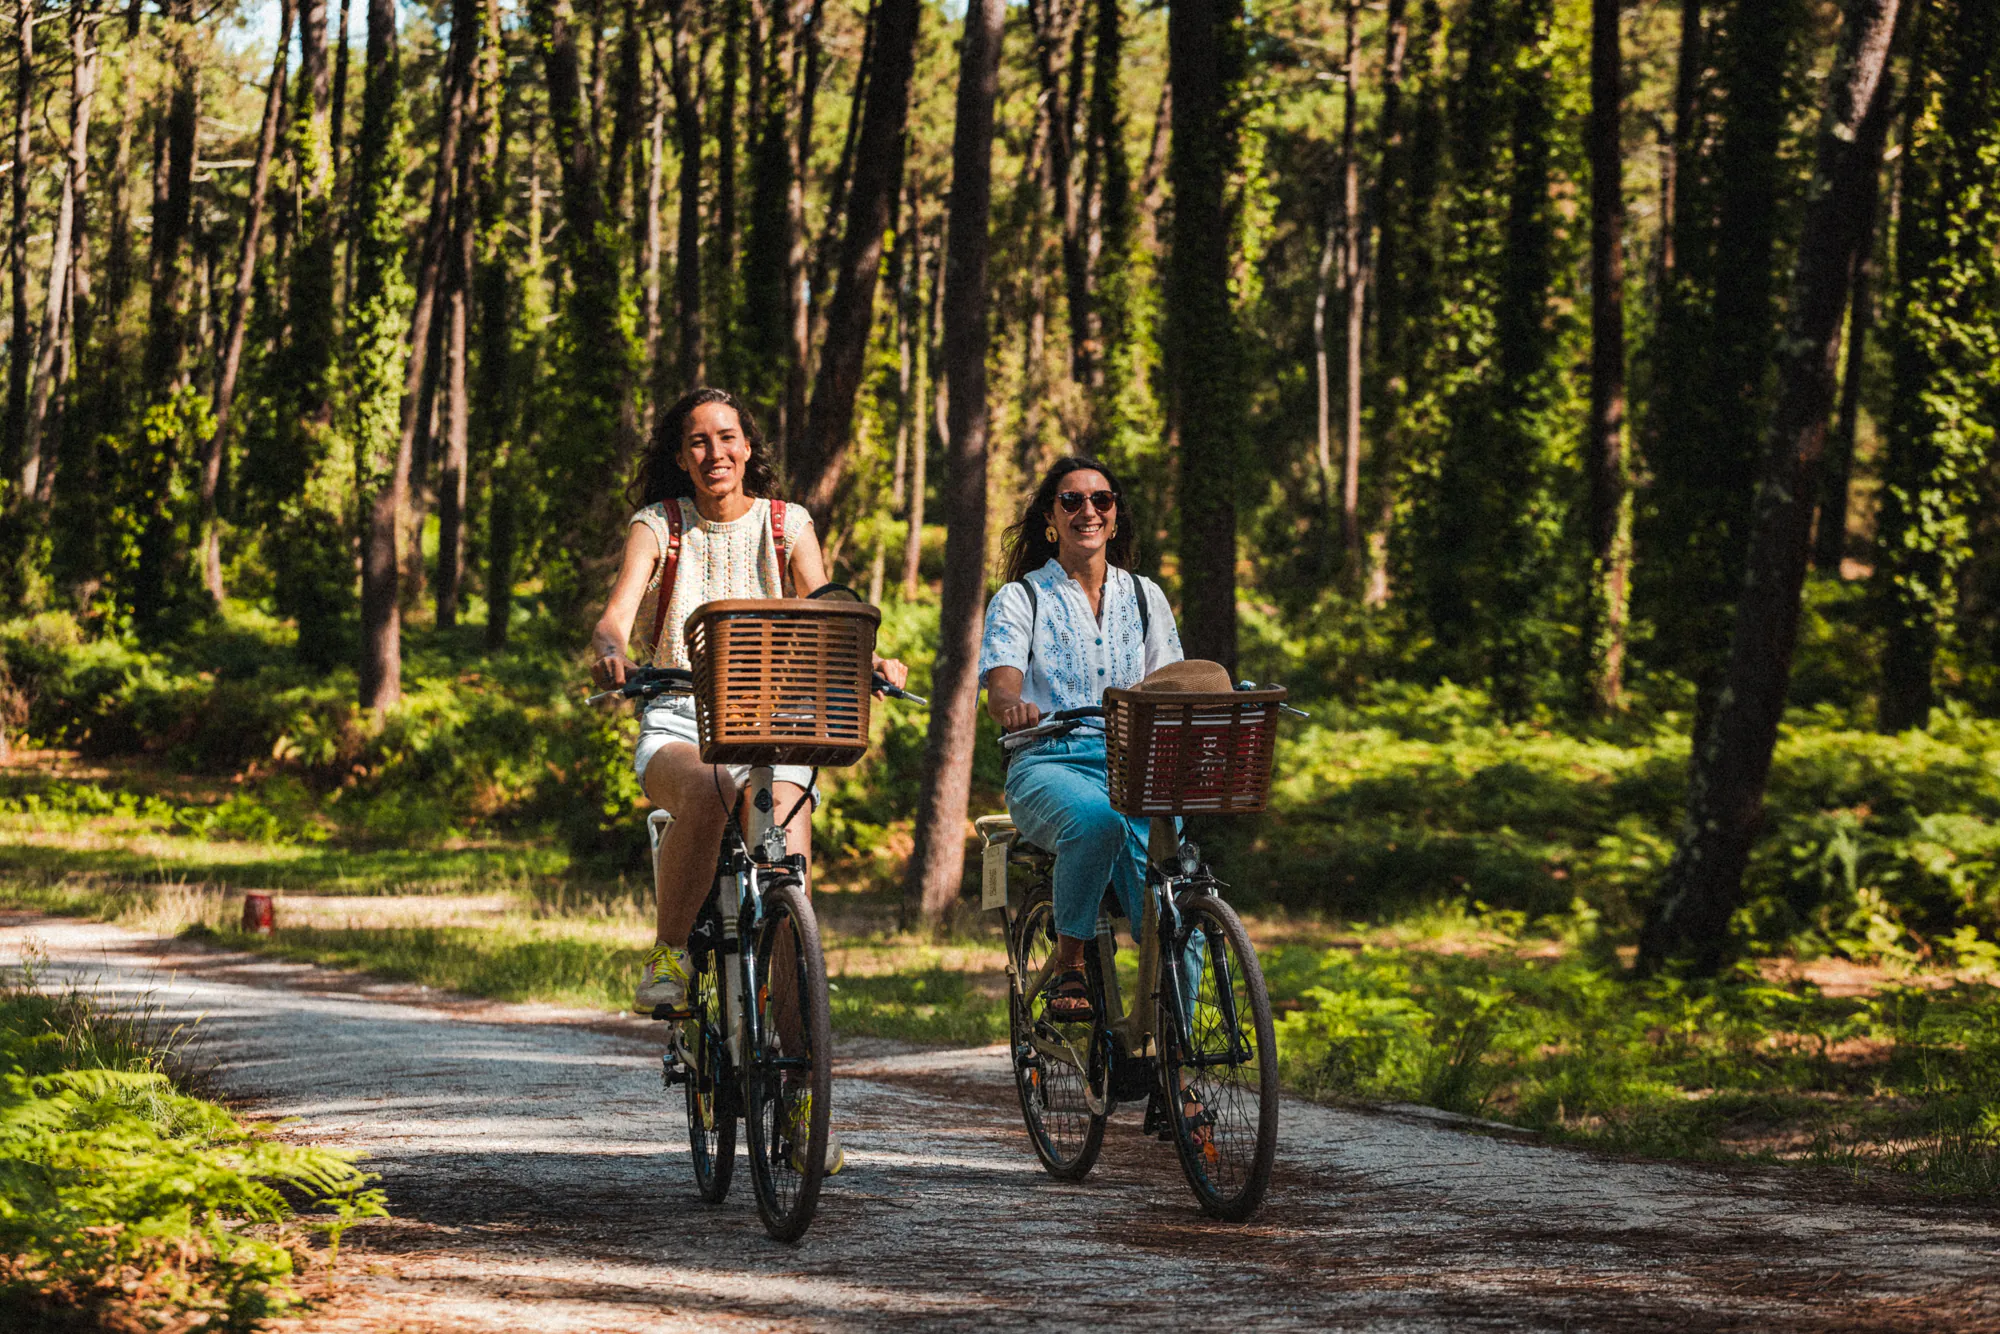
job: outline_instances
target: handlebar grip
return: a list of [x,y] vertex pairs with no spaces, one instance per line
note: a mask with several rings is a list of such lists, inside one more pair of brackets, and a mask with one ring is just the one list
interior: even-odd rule
[[875,690],[888,697],[927,707],[929,701],[889,682],[880,672],[873,674],[872,683]]

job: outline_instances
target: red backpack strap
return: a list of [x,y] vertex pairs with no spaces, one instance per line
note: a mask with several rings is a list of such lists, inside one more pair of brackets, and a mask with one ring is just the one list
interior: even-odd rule
[[681,546],[682,522],[681,504],[679,498],[673,498],[663,505],[668,523],[668,538],[662,561],[653,629],[648,644],[648,653],[656,656],[662,631],[674,591]]
[[770,502],[770,521],[779,574],[781,592],[789,592],[791,584],[786,535],[786,503],[775,499]]

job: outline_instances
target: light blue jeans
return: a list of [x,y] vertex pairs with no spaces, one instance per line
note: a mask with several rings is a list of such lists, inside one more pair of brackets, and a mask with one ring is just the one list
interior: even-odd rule
[[1140,922],[1147,824],[1115,812],[1108,799],[1105,741],[1100,733],[1079,731],[1065,738],[1051,738],[1015,756],[1007,774],[1006,795],[1010,817],[1025,840],[1054,854],[1053,892],[1056,928],[1063,935],[1086,940],[1094,937],[1099,907],[1107,884],[1113,886],[1136,934]]

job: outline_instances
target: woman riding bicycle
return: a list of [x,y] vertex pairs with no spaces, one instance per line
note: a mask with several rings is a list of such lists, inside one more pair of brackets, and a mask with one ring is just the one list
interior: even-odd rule
[[[603,686],[621,685],[634,665],[625,655],[636,616],[649,590],[657,588],[657,609],[646,661],[655,666],[690,667],[683,625],[696,607],[720,599],[797,597],[827,584],[820,545],[805,507],[775,500],[776,480],[758,424],[734,396],[714,388],[698,388],[684,395],[660,417],[636,484],[642,507],[631,518],[622,563],[607,606],[593,633],[594,675]],[[688,937],[713,882],[722,833],[748,777],[748,766],[711,766],[701,762],[693,701],[669,695],[646,707],[633,762],[649,800],[675,817],[658,852],[656,944],[646,959],[633,1006],[639,1013],[674,1012],[686,1006]],[[778,810],[792,813],[786,828],[787,848],[810,856],[809,768],[781,764],[773,769],[772,797]],[[903,664],[876,656],[876,669],[898,687],[908,678]],[[838,1153],[829,1147],[829,1170],[837,1170]]]
[[[1109,467],[1091,458],[1067,457],[1053,465],[1007,538],[1008,582],[993,596],[986,613],[979,668],[990,714],[1008,731],[1035,726],[1044,714],[1100,704],[1106,687],[1128,688],[1183,655],[1171,609],[1158,586],[1129,570],[1137,522]],[[1100,728],[1033,742],[1014,754],[1005,783],[1009,814],[1023,838],[1055,854],[1053,891],[1059,950],[1048,1010],[1052,1018],[1083,1021],[1092,1015],[1083,960],[1107,883],[1114,887],[1132,923],[1140,918],[1146,826],[1113,810],[1107,791],[1105,742]]]

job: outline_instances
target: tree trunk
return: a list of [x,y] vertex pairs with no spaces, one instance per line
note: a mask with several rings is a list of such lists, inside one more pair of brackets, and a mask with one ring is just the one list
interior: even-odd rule
[[315,500],[313,483],[325,466],[331,421],[334,348],[335,232],[333,223],[326,0],[298,0],[300,69],[290,113],[293,123],[291,152],[296,169],[296,235],[291,244],[291,267],[283,308],[290,332],[276,366],[286,418],[269,458],[249,460],[273,528],[277,602],[281,611],[298,619],[298,654],[306,664],[326,670],[344,658],[339,622],[352,606],[352,552],[346,519]]
[[921,8],[917,0],[878,0],[878,27],[834,294],[829,308],[826,337],[805,430],[791,453],[791,472],[796,498],[805,504],[824,533],[853,438],[853,414],[869,345],[883,241],[902,184],[903,152],[911,76]]
[[[671,73],[679,163],[677,182],[678,220],[676,255],[676,311],[679,336],[678,371],[686,389],[706,383],[703,329],[701,247],[701,160],[703,144],[702,119],[692,41],[693,0],[678,0],[673,12]],[[725,97],[733,103],[733,79],[725,83]]]
[[12,302],[4,424],[6,475],[16,475],[23,459],[28,403],[29,371],[34,355],[30,305],[28,258],[29,226],[29,188],[32,159],[34,60],[33,38],[38,6],[36,0],[20,0],[16,6],[15,139],[10,180],[12,212],[9,246],[9,271]]
[[793,352],[792,229],[791,195],[795,157],[791,133],[797,122],[797,82],[791,75],[792,53],[797,43],[795,0],[771,0],[762,51],[753,42],[753,72],[750,216],[743,260],[743,386],[782,456]]
[[1320,501],[1329,520],[1333,509],[1334,477],[1331,432],[1332,389],[1328,318],[1333,293],[1336,261],[1341,254],[1339,220],[1333,209],[1328,207],[1317,269],[1312,325],[1316,398],[1315,431],[1315,460],[1319,477]]
[[737,162],[742,120],[738,93],[742,73],[746,0],[721,0],[724,10],[719,93],[715,129],[715,237],[708,258],[710,305],[717,327],[723,334],[713,353],[721,381],[737,387],[739,393],[745,387],[737,354],[742,342],[737,330],[738,299],[742,290],[737,265]]
[[526,449],[508,449],[508,435],[518,395],[510,272],[512,265],[507,208],[512,187],[506,160],[511,124],[500,62],[501,35],[498,5],[484,5],[485,37],[482,67],[484,142],[478,158],[479,229],[476,309],[480,347],[478,367],[479,393],[474,405],[483,456],[490,471],[486,572],[487,615],[483,644],[490,654],[506,647],[512,608],[516,550],[517,456],[526,456]]
[[[357,499],[363,518],[361,541],[361,606],[363,642],[359,669],[361,706],[380,716],[400,700],[400,610],[397,533],[406,502],[412,455],[412,433],[398,424],[404,398],[401,376],[408,290],[403,273],[401,70],[396,25],[398,0],[369,0],[362,116],[354,191],[355,283],[347,322],[348,374],[354,379],[353,404]],[[442,155],[436,175],[448,183],[451,156]],[[454,38],[462,40],[470,36],[454,14]],[[427,342],[421,318],[411,342]],[[446,139],[453,137],[452,115],[447,112]]]
[[987,444],[986,361],[989,340],[987,277],[994,119],[1005,7],[1003,0],[968,0],[957,93],[948,245],[944,267],[944,357],[950,388],[950,427],[946,448],[947,547],[938,647],[913,853],[905,875],[904,918],[938,922],[957,899],[965,858],[965,828],[976,727],[978,684],[976,673],[987,554],[986,448]]
[[1586,133],[1591,185],[1591,395],[1586,437],[1593,589],[1587,635],[1589,704],[1599,712],[1621,709],[1630,566],[1631,495],[1626,457],[1623,240],[1624,206],[1622,190],[1620,0],[1594,0],[1590,64],[1591,103]]
[[1170,371],[1179,402],[1181,553],[1184,613],[1183,637],[1189,657],[1217,661],[1234,672],[1237,654],[1235,598],[1236,508],[1245,377],[1229,283],[1231,238],[1226,196],[1235,165],[1242,35],[1239,0],[1170,0],[1168,23],[1169,75],[1173,90],[1172,146],[1168,169],[1173,199],[1166,309]]
[[550,123],[561,166],[564,252],[571,285],[563,295],[564,362],[559,371],[567,413],[563,467],[549,497],[549,520],[566,538],[566,547],[548,576],[553,592],[567,605],[582,607],[581,590],[608,543],[614,494],[603,483],[627,469],[636,443],[636,419],[631,398],[632,349],[620,318],[622,269],[615,237],[610,233],[599,165],[581,101],[581,76],[569,0],[532,0],[529,11],[542,50]]
[[40,476],[51,400],[59,379],[58,352],[64,341],[65,313],[73,305],[71,266],[83,195],[88,179],[88,138],[99,67],[99,50],[95,36],[99,16],[78,6],[71,11],[71,53],[72,59],[71,132],[54,235],[47,290],[47,300],[26,427],[20,494],[24,500],[38,497],[42,489]]
[[812,267],[808,290],[811,307],[810,345],[822,347],[827,303],[824,299],[829,289],[835,254],[845,234],[837,225],[845,216],[855,170],[855,152],[860,133],[879,30],[880,0],[870,0],[865,21],[862,49],[855,70],[840,158],[829,186],[830,196],[825,215],[826,221],[812,252]]
[[1640,965],[1655,970],[1680,957],[1709,974],[1720,966],[1728,948],[1731,917],[1742,902],[1742,878],[1761,819],[1763,796],[1788,686],[1809,549],[1813,494],[1839,362],[1842,318],[1854,259],[1861,245],[1863,208],[1869,180],[1879,169],[1891,98],[1887,67],[1899,0],[1855,0],[1848,8],[1840,55],[1828,82],[1828,102],[1819,140],[1814,182],[1800,240],[1776,400],[1766,441],[1763,475],[1756,497],[1746,577],[1738,600],[1723,689],[1706,733],[1697,737],[1691,763],[1687,815],[1664,888],[1641,934]]
[[[454,174],[451,225],[445,276],[446,304],[443,340],[444,445],[439,478],[439,522],[436,618],[440,628],[456,627],[464,577],[466,512],[470,454],[470,405],[468,375],[472,280],[476,260],[477,210],[476,190],[477,154],[483,144],[474,121],[480,113],[477,45],[467,61],[461,104],[461,126],[455,160],[439,159],[438,171],[442,174],[449,166]],[[465,20],[472,25],[470,39],[475,44],[480,36],[482,0],[464,0]],[[628,8],[627,23],[636,27],[636,14]]]
[[665,132],[667,93],[656,43],[652,45],[652,111],[648,128],[648,154],[646,164],[646,193],[640,274],[643,296],[643,368],[649,390],[641,423],[642,437],[649,439],[667,387],[660,351],[663,324],[661,274],[663,251],[663,225]]
[[[166,154],[163,199],[153,214],[149,263],[151,276],[148,327],[142,368],[141,399],[148,406],[166,406],[179,386],[186,335],[187,246],[191,232],[200,68],[193,43],[193,7],[187,0],[178,0],[167,10],[168,41],[175,78],[164,124]],[[174,512],[171,497],[184,432],[172,417],[160,428],[162,437],[148,439],[141,491],[144,511],[133,583],[132,606],[141,624],[154,625],[165,611],[170,592],[170,568],[174,559]]]
[[[1406,221],[1416,222],[1415,198],[1405,137],[1403,85],[1409,42],[1406,0],[1389,0],[1385,21],[1385,53],[1379,126],[1378,172],[1374,209],[1377,236],[1374,267],[1376,295],[1376,357],[1383,410],[1377,435],[1375,518],[1366,537],[1368,566],[1363,596],[1364,606],[1381,607],[1389,598],[1389,547],[1399,490],[1397,480],[1403,408],[1411,384],[1405,346],[1406,296],[1403,274],[1405,245],[1422,239],[1405,235]],[[1420,67],[1428,69],[1428,46],[1420,51]],[[1427,23],[1421,41],[1431,41],[1431,25]]]
[[292,0],[281,0],[279,40],[267,91],[234,286],[230,319],[213,406],[214,425],[203,453],[200,485],[202,570],[204,587],[218,605],[225,596],[219,549],[217,499],[237,383],[247,333],[264,214],[283,107],[293,16]]
[[1358,148],[1358,36],[1360,0],[1347,0],[1343,83],[1344,103],[1342,142],[1343,176],[1343,206],[1342,289],[1346,297],[1344,426],[1341,504],[1341,529],[1346,577],[1356,587],[1361,583],[1363,550],[1359,513],[1363,347],[1367,284],[1366,253],[1367,220],[1362,213]]
[[120,95],[120,121],[107,188],[110,215],[107,221],[107,238],[105,262],[106,311],[115,318],[123,309],[130,294],[132,279],[131,237],[131,167],[132,147],[139,116],[139,79],[124,78]]
[[905,600],[914,600],[918,596],[928,485],[928,431],[935,425],[942,446],[949,438],[946,420],[947,396],[931,376],[930,349],[936,344],[943,321],[943,303],[946,292],[943,270],[948,218],[940,218],[940,238],[934,249],[931,301],[926,302],[927,314],[916,340],[913,394],[915,401],[915,417],[906,514],[906,531],[902,583]]
[[1131,172],[1125,142],[1122,0],[1096,0],[1084,187],[1090,201],[1088,258],[1092,273],[1092,356],[1090,384],[1097,397],[1095,436],[1107,439],[1122,413],[1120,402],[1129,379],[1128,353],[1130,286],[1128,275],[1132,241]]
[[[791,85],[795,90],[786,124],[795,127],[785,201],[787,354],[784,408],[779,424],[779,457],[782,469],[788,467],[792,444],[805,436],[812,351],[809,295],[806,289],[807,269],[805,198],[815,123],[816,96],[821,64],[823,0],[812,0],[794,48]],[[828,550],[829,565],[835,552]]]
[[1666,151],[1665,183],[1660,221],[1662,286],[1669,284],[1676,274],[1679,235],[1682,229],[1683,176],[1691,168],[1697,135],[1695,129],[1704,56],[1702,0],[1680,0],[1680,28],[1671,138]]
[[615,221],[625,221],[626,190],[630,173],[628,164],[641,113],[641,22],[639,5],[633,0],[624,0],[617,50],[617,67],[612,93],[614,103],[613,122],[605,176],[608,214]]
[[351,0],[340,0],[336,30],[329,142],[330,166],[335,194],[341,194],[344,182],[342,156],[346,138],[346,112],[351,50],[350,37],[350,18]]
[[1849,309],[1846,358],[1835,429],[1828,451],[1820,488],[1813,564],[1824,574],[1839,575],[1845,557],[1850,495],[1868,340],[1873,330],[1876,224],[1880,190],[1878,179],[1870,181],[1862,247],[1855,267]]
[[1073,180],[1075,115],[1071,99],[1064,99],[1063,67],[1057,63],[1057,52],[1069,45],[1073,51],[1066,62],[1072,90],[1078,88],[1084,75],[1074,48],[1085,32],[1079,3],[1059,7],[1051,0],[1042,0],[1037,29],[1037,63],[1046,128],[1046,173],[1052,196],[1052,211],[1061,228],[1061,254],[1070,349],[1070,374],[1077,383],[1088,384],[1094,375],[1092,297],[1082,226],[1082,216]]
[[2000,292],[2000,217],[1989,203],[2000,190],[2000,10],[1980,0],[1957,0],[1925,9],[1922,47],[1911,62],[1917,82],[1911,102],[1896,211],[1896,298],[1889,329],[1894,379],[1880,470],[1873,599],[1884,635],[1877,726],[1886,734],[1927,727],[1936,701],[1936,657],[1959,607],[1959,573],[1977,551],[1979,514],[1992,466],[1993,349],[2000,340],[1994,293]]

